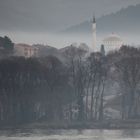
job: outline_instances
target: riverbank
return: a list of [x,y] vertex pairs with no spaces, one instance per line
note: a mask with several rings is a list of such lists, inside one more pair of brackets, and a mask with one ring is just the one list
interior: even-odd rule
[[70,123],[66,122],[58,122],[53,123],[53,122],[51,123],[43,121],[45,122],[38,122],[26,124],[10,126],[1,126],[0,129],[35,129],[33,128],[40,129],[140,129],[140,120],[135,120],[119,121],[115,121],[117,120],[113,121],[112,120],[110,121],[92,122],[68,122]]

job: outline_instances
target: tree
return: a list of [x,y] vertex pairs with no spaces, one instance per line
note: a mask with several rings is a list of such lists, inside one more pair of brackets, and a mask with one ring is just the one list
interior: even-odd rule
[[131,47],[124,46],[120,49],[119,54],[120,54],[119,58],[115,63],[116,72],[117,72],[119,78],[118,81],[122,90],[122,118],[124,119],[136,117],[138,114],[138,105],[137,103],[139,99],[139,94],[138,96],[137,90],[139,89],[140,79],[140,56],[139,58],[140,53],[139,49]]
[[104,45],[101,45],[100,54],[101,52],[102,56],[105,56],[105,50]]
[[5,36],[6,37],[0,37],[0,45],[1,49],[0,54],[1,54],[1,58],[5,58],[5,56],[8,57],[6,56],[11,56],[13,54],[14,48],[14,44],[9,37]]
[[14,46],[14,44],[9,37],[5,36],[4,39],[4,43],[3,41],[4,44],[3,45],[4,49],[9,51],[13,50]]
[[[72,118],[72,104],[75,102],[77,102],[78,110],[78,115],[77,120],[79,121],[83,121],[85,118],[84,106],[84,102],[85,90],[85,75],[86,71],[85,64],[85,56],[87,52],[85,49],[79,47],[78,49],[77,47],[70,45],[65,52],[66,64],[68,68],[69,74],[69,78],[71,86],[72,85],[75,96],[75,101],[72,101],[70,105],[70,115]],[[70,118],[71,120],[73,119],[71,118]]]
[[88,101],[90,98],[90,114],[89,116],[90,120],[102,120],[103,118],[103,103],[104,93],[105,83],[107,76],[106,64],[105,60],[106,58],[99,53],[93,53],[87,60],[88,75],[87,76],[87,84],[86,88],[87,88],[86,107],[87,109],[89,105],[89,101]]

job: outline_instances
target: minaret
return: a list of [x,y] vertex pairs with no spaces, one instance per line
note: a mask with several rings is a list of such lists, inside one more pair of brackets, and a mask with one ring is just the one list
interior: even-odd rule
[[92,23],[93,33],[93,51],[97,50],[96,49],[96,20],[94,15]]

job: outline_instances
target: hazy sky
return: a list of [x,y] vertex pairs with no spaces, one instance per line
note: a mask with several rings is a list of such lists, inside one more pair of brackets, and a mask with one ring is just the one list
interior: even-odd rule
[[0,30],[8,30],[33,31],[45,31],[60,30],[88,19],[90,20],[91,16],[92,16],[93,12],[95,12],[97,16],[102,16],[101,15],[117,11],[123,7],[127,7],[129,5],[134,5],[138,3],[140,3],[140,0],[0,0]]
[[135,5],[139,3],[140,3],[140,0],[0,0],[0,36],[8,35],[14,42],[37,43],[45,43],[54,45],[58,46],[62,46],[62,41],[64,46],[67,42],[67,44],[69,44],[71,40],[65,39],[62,36],[61,39],[57,36],[53,36],[49,34],[58,31],[64,30],[64,29],[73,25],[78,24],[86,20],[90,20],[92,18],[93,12],[95,13],[97,17],[114,12],[115,12],[124,7],[126,7],[130,5]]

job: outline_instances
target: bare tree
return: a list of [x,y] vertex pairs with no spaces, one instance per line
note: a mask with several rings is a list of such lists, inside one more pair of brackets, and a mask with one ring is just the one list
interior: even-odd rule
[[[106,66],[105,57],[103,56],[99,53],[94,53],[88,58],[87,63],[88,61],[88,76],[89,76],[87,84],[88,86],[86,87],[90,90],[88,90],[90,94],[90,98],[88,98],[88,100],[90,99],[90,117],[89,115],[90,120],[96,119],[95,120],[101,119],[99,120],[103,119],[103,102],[104,92],[106,77]],[[86,102],[88,102],[86,105],[87,107],[89,103],[86,98]]]
[[128,118],[132,118],[137,116],[138,114],[138,106],[137,102],[138,96],[137,90],[139,89],[140,79],[140,59],[139,54],[140,56],[140,52],[138,49],[130,47],[124,46],[125,47],[121,48],[120,53],[119,51],[120,55],[119,59],[115,64],[116,70],[118,73],[118,77],[119,77],[118,81],[122,90],[122,117],[123,119]]

